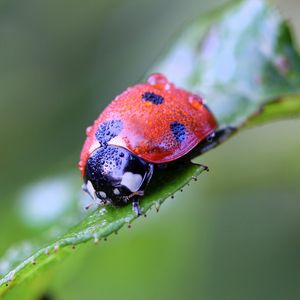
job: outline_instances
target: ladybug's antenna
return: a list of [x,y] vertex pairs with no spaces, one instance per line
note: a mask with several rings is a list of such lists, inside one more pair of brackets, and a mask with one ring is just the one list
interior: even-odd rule
[[85,210],[89,210],[94,204],[95,203],[91,202],[83,208],[85,208]]
[[108,204],[111,201],[107,200],[103,200],[98,198],[96,199],[85,206],[85,210],[88,210],[94,205],[100,206]]

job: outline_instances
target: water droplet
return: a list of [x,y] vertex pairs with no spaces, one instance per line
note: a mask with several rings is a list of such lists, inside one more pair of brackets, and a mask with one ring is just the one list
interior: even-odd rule
[[165,83],[164,90],[170,92],[174,89],[174,85],[173,84],[168,82],[166,85]]
[[97,244],[99,243],[99,239],[97,235],[95,233],[94,238],[94,243]]
[[92,126],[90,126],[86,128],[86,135],[87,135],[91,132]]
[[13,281],[15,274],[15,273],[16,272],[13,271],[9,272],[7,276],[6,275],[8,282],[9,282]]
[[188,101],[190,103],[193,108],[198,110],[202,108],[203,106],[203,98],[198,95],[194,95],[196,94],[189,96]]
[[152,74],[148,77],[147,82],[151,85],[159,89],[165,89],[166,85],[170,84],[169,83],[167,78],[163,75],[159,73],[155,73],[153,74]]
[[55,244],[54,249],[54,250],[56,253],[59,249],[59,244]]

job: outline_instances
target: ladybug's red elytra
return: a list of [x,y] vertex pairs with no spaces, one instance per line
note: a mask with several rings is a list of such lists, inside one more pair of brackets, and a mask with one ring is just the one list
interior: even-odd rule
[[209,148],[213,147],[224,134],[224,130],[216,131],[218,125],[213,115],[204,103],[201,97],[175,86],[162,74],[151,74],[146,83],[130,87],[118,96],[109,104],[95,121],[86,131],[87,137],[81,152],[79,167],[84,180],[83,190],[87,192],[92,198],[101,204],[123,205],[129,202],[133,204],[133,210],[140,216],[139,201],[153,175],[162,164],[167,166],[171,163],[186,158],[190,159],[194,156],[201,154]]

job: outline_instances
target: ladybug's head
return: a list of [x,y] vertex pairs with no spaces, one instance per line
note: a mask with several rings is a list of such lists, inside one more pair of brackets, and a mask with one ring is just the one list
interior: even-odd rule
[[84,184],[83,188],[93,199],[98,200],[102,203],[112,203],[117,205],[121,205],[131,201],[134,196],[139,196],[143,195],[144,191],[152,176],[153,172],[153,164],[147,162],[123,148],[116,146],[111,146],[106,144],[106,145],[95,150],[90,156],[86,163],[84,177]]

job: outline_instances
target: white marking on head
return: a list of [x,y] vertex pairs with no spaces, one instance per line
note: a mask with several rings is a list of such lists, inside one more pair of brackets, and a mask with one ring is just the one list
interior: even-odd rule
[[119,189],[115,188],[113,191],[114,194],[116,195],[120,195],[120,193]]
[[99,193],[101,197],[102,198],[106,198],[106,196],[107,196],[105,192],[101,191]]
[[92,181],[88,181],[86,184],[86,187],[87,191],[92,198],[95,199],[96,199],[95,189],[94,188],[91,182]]
[[108,145],[118,146],[126,148],[127,144],[126,146],[126,143],[122,137],[118,136],[117,136],[113,138],[108,142]]
[[142,183],[142,179],[143,179],[141,175],[139,174],[135,174],[131,172],[125,172],[123,175],[122,179],[121,184],[127,187],[131,192],[135,192],[138,191]]
[[89,154],[91,154],[97,149],[101,147],[101,144],[97,141],[96,141],[90,146],[89,150]]

